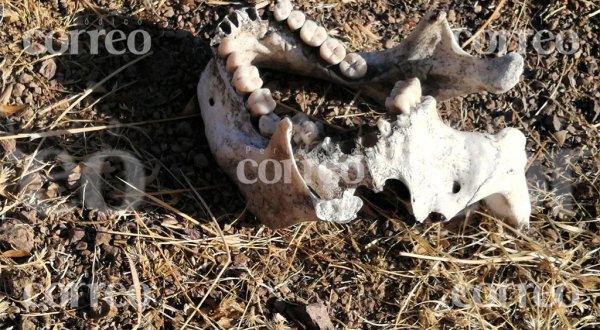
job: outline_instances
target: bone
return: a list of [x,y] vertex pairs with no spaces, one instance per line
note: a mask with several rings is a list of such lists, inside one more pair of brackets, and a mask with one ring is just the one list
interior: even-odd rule
[[307,20],[302,27],[300,32],[300,36],[303,41],[308,45],[312,47],[318,47],[322,45],[328,37],[327,30],[319,25],[314,21],[310,20]]
[[259,131],[261,135],[269,137],[273,135],[275,132],[278,125],[281,120],[280,117],[273,113],[269,113],[271,114],[261,116],[259,120]]
[[259,74],[258,68],[254,66],[240,66],[235,72],[232,79],[232,84],[235,88],[238,93],[251,93],[257,90],[262,86],[263,82]]
[[298,10],[293,10],[288,17],[287,20],[288,25],[291,31],[294,32],[301,28],[302,28],[306,21],[306,15],[302,12]]
[[276,107],[276,103],[272,96],[271,91],[267,88],[263,88],[255,90],[251,93],[246,102],[246,106],[249,110],[252,115],[257,116],[263,116],[272,113]]
[[274,6],[273,11],[274,16],[276,20],[276,21],[280,22],[287,19],[292,11],[293,10],[293,6],[290,0],[277,0]]
[[359,79],[365,76],[367,72],[367,63],[364,58],[360,55],[356,53],[349,53],[339,65],[340,70],[342,74],[348,78],[353,79]]
[[[378,192],[384,188],[386,181],[393,179],[403,181],[411,193],[410,207],[417,221],[425,221],[431,212],[439,213],[450,219],[478,201],[485,201],[489,211],[517,226],[528,226],[531,208],[524,169],[527,163],[524,134],[515,129],[504,129],[496,135],[458,131],[444,124],[437,112],[435,99],[431,96],[422,97],[413,108],[416,98],[412,92],[407,99],[410,116],[397,116],[394,122],[377,124],[381,135],[373,145],[357,143],[349,153],[339,144],[327,138],[321,143],[312,142],[311,148],[292,147],[291,138],[296,136],[299,145],[304,143],[299,125],[286,118],[281,119],[270,139],[266,138],[265,123],[273,114],[262,116],[264,136],[256,132],[242,98],[233,93],[223,59],[213,59],[207,65],[198,85],[198,96],[208,143],[219,166],[232,178],[247,201],[249,211],[270,228],[280,228],[306,221],[347,221],[355,218],[359,205],[354,193],[359,186]],[[460,49],[443,15],[428,15],[399,47],[381,52],[350,54],[340,64],[340,76],[307,54],[306,47],[296,47],[301,43],[290,30],[281,28],[257,17],[252,24],[241,24],[234,37],[248,35],[250,41],[244,41],[244,46],[230,54],[256,52],[256,42],[264,45],[270,53],[267,59],[257,63],[274,69],[309,75],[356,88],[383,105],[386,98],[407,90],[395,87],[394,83],[416,75],[422,79],[424,91],[440,100],[481,91],[502,92],[514,86],[522,73],[523,59],[517,54],[491,59],[473,58]],[[290,184],[268,184],[258,180],[254,183],[240,180],[237,164],[249,159],[260,164],[265,158],[291,165]],[[300,174],[300,168],[329,168],[326,183],[312,182]],[[348,173],[350,162],[362,165],[364,175],[349,183],[341,179]],[[244,170],[249,180],[258,178],[258,169],[250,163]],[[212,47],[231,34],[217,29],[217,35],[211,41]],[[273,35],[295,47],[286,47],[265,40],[274,40]],[[256,60],[241,61],[246,66]],[[342,77],[354,79],[364,78],[356,82]],[[250,76],[239,73],[237,78]]]
[[246,66],[250,66],[256,55],[254,53],[234,51],[235,52],[231,53],[227,59],[226,69],[229,74],[235,72],[238,67]]
[[323,60],[332,65],[336,65],[343,61],[346,56],[346,50],[342,42],[334,38],[329,37],[320,47],[320,55]]
[[422,92],[420,82],[416,77],[405,81],[397,81],[385,103],[386,107],[390,113],[408,115],[410,114],[411,108],[413,108],[421,101]]

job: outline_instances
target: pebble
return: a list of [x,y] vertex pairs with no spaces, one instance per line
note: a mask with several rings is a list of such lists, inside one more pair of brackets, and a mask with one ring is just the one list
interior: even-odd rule
[[175,15],[174,11],[172,7],[168,7],[164,13],[163,16],[167,18],[170,18],[174,16]]
[[34,80],[32,75],[26,73],[22,73],[19,78],[19,83],[23,84],[27,84]]

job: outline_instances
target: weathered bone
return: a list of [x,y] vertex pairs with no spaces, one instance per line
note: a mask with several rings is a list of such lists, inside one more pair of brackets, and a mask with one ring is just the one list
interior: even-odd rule
[[[237,11],[221,23],[213,45],[221,44],[217,52],[223,57],[211,60],[202,75],[198,88],[198,95],[210,147],[221,168],[235,181],[248,202],[248,208],[268,227],[279,228],[305,221],[320,220],[346,222],[355,218],[363,203],[354,193],[357,187],[364,186],[380,192],[388,179],[404,181],[411,194],[412,213],[421,222],[432,212],[442,213],[448,220],[476,201],[485,200],[491,211],[517,225],[527,225],[530,212],[529,198],[523,169],[526,161],[524,135],[515,129],[506,129],[495,135],[461,132],[444,125],[437,114],[435,98],[429,96],[421,99],[421,83],[425,93],[440,99],[485,90],[496,92],[506,91],[516,83],[522,70],[522,60],[516,53],[494,60],[480,60],[467,55],[458,47],[443,14],[429,15],[399,47],[384,52],[349,54],[351,62],[358,63],[363,59],[365,66],[355,65],[349,79],[340,74],[347,63],[341,61],[339,69],[319,59],[319,50],[305,44],[290,29],[284,21],[289,9],[283,0],[278,16],[281,22],[262,20],[253,8]],[[251,124],[250,115],[244,107],[244,96],[237,94],[232,83],[232,61],[238,67],[253,65],[278,69],[325,79],[359,89],[383,104],[388,97],[387,107],[393,112],[402,114],[391,121],[380,120],[377,125],[379,132],[376,143],[363,143],[362,138],[358,137],[356,147],[351,153],[344,153],[339,143],[327,137],[321,142],[314,142],[318,132],[311,121],[305,126],[292,123],[287,117],[279,121],[271,113],[259,119],[260,132]],[[298,15],[296,10],[290,12],[287,23],[296,27]],[[295,130],[300,133],[297,146],[292,146],[291,140]],[[255,115],[270,112],[271,105],[259,110],[251,109]],[[238,53],[251,62],[230,60]],[[241,71],[237,77],[257,76]],[[255,96],[247,105],[257,104]],[[315,25],[306,32],[317,31]]]

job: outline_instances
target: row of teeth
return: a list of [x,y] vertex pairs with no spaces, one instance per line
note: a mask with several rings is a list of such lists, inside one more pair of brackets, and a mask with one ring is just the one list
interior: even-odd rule
[[365,76],[367,72],[367,64],[364,58],[356,53],[347,54],[344,44],[339,40],[329,36],[326,29],[314,21],[307,19],[305,14],[298,10],[294,10],[290,0],[277,0],[272,10],[276,21],[282,22],[287,20],[287,24],[292,32],[300,31],[300,37],[303,42],[312,47],[319,47],[319,52],[322,59],[330,65],[339,65],[340,72],[349,79],[359,79]]
[[[259,130],[262,135],[267,137],[273,135],[280,119],[274,112],[277,104],[268,88],[262,88],[263,84],[258,68],[252,64],[256,55],[254,51],[239,51],[236,40],[232,38],[226,38],[220,41],[218,48],[219,57],[226,58],[226,71],[233,75],[231,83],[238,93],[247,97],[245,106],[252,115],[259,118]],[[274,18],[279,22],[287,21],[288,28],[294,32],[300,30],[300,39],[311,47],[319,47],[320,56],[323,60],[332,65],[339,65],[340,72],[349,78],[356,79],[362,78],[367,73],[367,63],[361,56],[355,53],[347,54],[345,47],[342,42],[329,36],[325,29],[312,20],[307,20],[305,14],[298,10],[294,10],[290,0],[278,0],[273,7]],[[311,145],[321,135],[323,128],[311,121],[304,114],[304,117],[295,116],[293,141],[297,144]],[[238,22],[244,19],[238,17]]]

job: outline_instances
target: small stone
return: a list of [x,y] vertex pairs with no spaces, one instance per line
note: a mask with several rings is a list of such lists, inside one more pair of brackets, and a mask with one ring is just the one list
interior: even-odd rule
[[33,250],[34,246],[34,237],[33,228],[29,225],[21,222],[17,220],[10,219],[2,222],[0,226],[0,242],[10,245],[16,249],[29,253]]
[[454,22],[456,19],[456,14],[455,10],[452,9],[448,11],[447,20],[450,22]]
[[554,115],[553,118],[552,122],[553,128],[556,132],[560,131],[562,126],[562,123],[560,119],[557,115]]
[[554,132],[554,137],[556,138],[558,146],[561,147],[563,146],[565,142],[568,137],[568,132],[567,130],[563,130],[555,133]]
[[480,13],[482,10],[482,6],[478,5],[476,7],[475,5],[474,12],[476,13]]
[[174,16],[175,15],[174,11],[172,7],[168,7],[164,13],[163,16],[167,18],[170,18]]
[[82,240],[85,236],[85,232],[83,229],[79,228],[72,228],[70,234],[70,238],[71,242],[78,242]]
[[99,246],[103,244],[108,245],[109,245],[110,242],[112,238],[112,235],[105,232],[108,229],[104,228],[99,228],[97,232],[96,231],[95,242],[96,246]]
[[81,241],[79,242],[78,242],[75,248],[76,250],[81,251],[87,250],[88,246],[89,245],[85,242]]
[[36,330],[37,328],[36,324],[29,318],[24,316],[19,325],[19,329],[24,330]]
[[21,84],[22,83],[17,83],[14,87],[13,92],[13,96],[17,98],[22,96],[26,88],[25,85]]
[[27,84],[33,81],[33,76],[30,75],[26,73],[22,73],[19,78],[19,82],[22,84]]
[[55,76],[57,68],[56,62],[52,58],[44,61],[41,66],[39,72],[40,74],[49,80],[53,78]]

